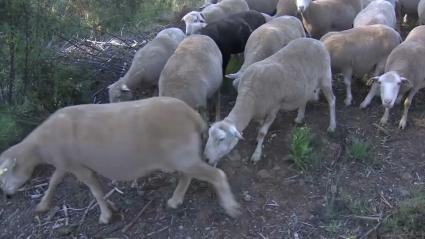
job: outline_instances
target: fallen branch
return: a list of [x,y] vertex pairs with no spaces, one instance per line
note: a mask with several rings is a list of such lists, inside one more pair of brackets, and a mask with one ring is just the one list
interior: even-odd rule
[[359,238],[360,239],[364,239],[368,238],[369,235],[375,231],[379,230],[378,229],[384,221],[386,221],[391,215],[391,214],[387,216],[386,217],[382,219],[382,218],[381,216],[380,220],[381,219],[383,220],[381,220],[372,228]]
[[131,228],[144,212],[147,208],[152,202],[154,200],[150,200],[140,211],[136,216],[137,217],[134,217],[132,221],[124,227],[121,231],[124,233],[125,233]]

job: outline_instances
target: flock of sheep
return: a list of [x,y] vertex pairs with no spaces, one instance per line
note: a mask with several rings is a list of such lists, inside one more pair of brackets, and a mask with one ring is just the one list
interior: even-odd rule
[[[36,210],[42,212],[50,208],[54,191],[67,173],[71,173],[88,186],[100,206],[100,223],[109,223],[112,215],[95,173],[113,180],[134,180],[156,170],[179,172],[179,182],[167,205],[173,209],[181,204],[192,178],[207,181],[215,187],[221,205],[229,216],[238,216],[239,205],[234,198],[224,172],[215,167],[220,158],[229,153],[243,137],[242,132],[253,119],[260,124],[256,147],[250,159],[255,162],[261,159],[263,141],[279,110],[299,110],[295,122],[303,122],[307,102],[318,99],[321,91],[329,104],[329,132],[336,129],[335,98],[332,88],[332,74],[342,73],[346,87],[345,105],[352,104],[351,84],[352,78],[359,78],[371,72],[370,91],[359,107],[367,107],[375,95],[380,95],[385,111],[380,123],[387,123],[390,109],[407,95],[404,101],[404,112],[399,124],[403,130],[406,126],[408,110],[414,96],[425,84],[425,26],[416,26],[403,41],[396,29],[396,16],[419,15],[419,23],[425,23],[425,0],[374,1],[348,0],[207,0],[200,11],[193,11],[182,17],[186,24],[186,34],[178,28],[169,28],[158,33],[156,37],[136,53],[130,68],[124,76],[108,87],[111,104],[97,104],[70,106],[59,110],[53,114],[22,141],[3,152],[0,157],[0,187],[6,195],[14,194],[30,177],[37,164],[51,164],[56,168],[50,180],[50,184]],[[235,105],[227,117],[220,121],[220,89],[226,67],[232,54],[244,52],[244,63],[238,72],[228,75],[238,92]],[[157,86],[157,97],[133,101],[142,82]],[[216,103],[216,122],[211,125],[207,136],[208,108],[209,100]]]

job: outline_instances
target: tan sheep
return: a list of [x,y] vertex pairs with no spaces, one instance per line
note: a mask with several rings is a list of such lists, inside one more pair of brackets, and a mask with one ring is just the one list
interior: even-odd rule
[[374,0],[365,8],[358,14],[354,20],[354,27],[370,25],[377,24],[382,24],[394,28],[396,27],[396,14],[394,6],[389,2],[385,0]]
[[280,110],[288,111],[298,109],[298,114],[294,122],[299,123],[303,121],[307,102],[311,100],[317,100],[319,90],[322,90],[329,104],[329,113],[330,121],[328,131],[334,131],[336,126],[335,113],[335,97],[332,91],[332,78],[329,53],[320,41],[309,38],[300,38],[292,41],[285,47],[273,55],[248,67],[242,77],[238,89],[238,94],[235,105],[229,114],[224,120],[214,123],[209,130],[209,136],[204,153],[210,164],[216,164],[218,160],[230,152],[242,137],[241,132],[247,127],[252,119],[260,123],[257,139],[257,145],[251,159],[255,162],[260,161],[262,154],[262,145],[269,128]]
[[165,97],[155,97],[149,99],[119,103],[82,105],[67,107],[59,110],[52,115],[21,142],[3,152],[0,156],[0,187],[6,195],[14,194],[25,182],[29,180],[35,167],[40,164],[50,164],[56,168],[50,180],[49,188],[36,208],[38,212],[47,211],[50,207],[54,192],[67,173],[71,173],[89,187],[100,208],[101,213],[99,223],[110,223],[112,214],[95,173],[116,180],[131,180],[148,175],[152,171],[159,170],[180,172],[180,179],[172,197],[166,202],[169,207],[175,208],[181,204],[192,177],[211,183],[216,189],[220,203],[230,216],[237,216],[239,204],[235,201],[225,174],[222,170],[210,166],[201,160],[201,133],[206,129],[206,125],[198,114],[183,102],[177,99]]

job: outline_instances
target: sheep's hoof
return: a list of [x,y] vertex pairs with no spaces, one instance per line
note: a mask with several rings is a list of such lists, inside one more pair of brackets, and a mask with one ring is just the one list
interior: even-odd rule
[[362,102],[359,107],[361,109],[367,108],[366,107],[370,104],[368,102]]
[[400,121],[399,125],[399,129],[403,129],[401,130],[405,129],[407,122],[403,117]]
[[177,200],[173,198],[170,198],[167,202],[167,206],[174,209],[178,208],[183,202],[181,201],[183,200]]
[[254,164],[261,160],[261,152],[256,152],[258,151],[254,152],[252,156],[251,155],[251,160]]
[[302,119],[304,118],[298,118],[298,117],[294,119],[294,122],[297,124],[302,124],[304,120]]
[[35,209],[35,212],[38,213],[44,213],[48,211],[49,211],[50,207],[49,203],[42,201],[39,203],[38,203]]
[[111,220],[112,216],[112,214],[109,210],[109,212],[103,213],[102,212],[99,218],[99,224],[109,224]]
[[387,124],[388,120],[388,119],[383,117],[382,119],[381,117],[380,124],[381,125],[383,126]]
[[240,206],[236,201],[233,201],[228,203],[225,208],[226,214],[233,218],[236,218],[241,215]]
[[328,132],[333,133],[335,132],[336,127],[334,126],[329,126],[327,130]]
[[351,101],[353,100],[349,99],[345,99],[344,102],[346,106],[350,106],[352,102]]

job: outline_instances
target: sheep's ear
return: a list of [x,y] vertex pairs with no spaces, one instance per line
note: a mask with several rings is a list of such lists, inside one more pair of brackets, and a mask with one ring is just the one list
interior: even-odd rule
[[406,78],[404,77],[400,77],[401,81],[401,83],[407,86],[412,86],[412,82]]
[[198,21],[202,23],[206,23],[206,21],[205,16],[201,11],[199,15],[200,17],[201,18],[197,20],[200,20]]
[[237,130],[235,126],[231,126],[229,129],[231,134],[241,140],[244,140],[244,138],[241,133]]
[[121,87],[121,91],[126,92],[130,92],[130,90],[126,84],[123,84]]
[[370,78],[366,83],[367,86],[371,86],[371,85],[379,80],[379,77],[377,76]]

